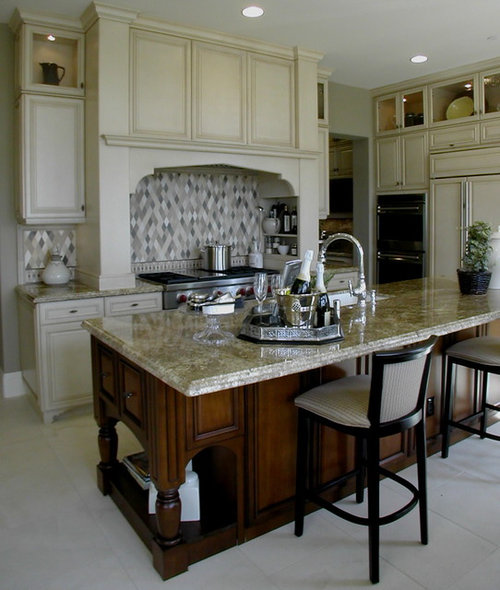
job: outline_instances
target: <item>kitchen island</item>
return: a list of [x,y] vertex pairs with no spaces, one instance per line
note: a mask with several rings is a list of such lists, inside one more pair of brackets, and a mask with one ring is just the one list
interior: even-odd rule
[[[379,286],[375,305],[368,303],[366,309],[342,308],[343,341],[322,345],[258,344],[236,339],[225,345],[209,346],[195,342],[192,335],[204,327],[205,316],[180,310],[95,319],[83,323],[91,334],[95,415],[99,428],[98,440],[101,460],[98,466],[98,487],[112,498],[153,553],[153,564],[164,580],[186,570],[189,564],[292,520],[295,470],[296,418],[293,398],[309,387],[351,373],[369,370],[368,354],[376,350],[410,344],[434,334],[442,337],[435,352],[438,360],[442,346],[456,338],[484,331],[487,325],[500,318],[500,291],[491,290],[484,296],[461,296],[454,281],[423,279]],[[129,476],[118,458],[118,439],[115,427],[119,420],[129,427],[148,454],[151,477],[157,488],[156,515],[147,514],[147,495]],[[342,435],[319,430],[314,460],[318,481],[325,481],[350,469],[352,462],[352,441]],[[181,522],[178,489],[185,477],[185,465],[191,460],[200,482],[200,522]],[[413,439],[410,432],[392,436],[384,443],[383,454],[396,468],[413,462]],[[427,419],[429,438],[439,433],[440,362],[434,362],[429,393],[434,399],[435,414]],[[237,334],[246,311],[221,317],[222,327]],[[351,490],[347,485],[340,493],[347,494]]]

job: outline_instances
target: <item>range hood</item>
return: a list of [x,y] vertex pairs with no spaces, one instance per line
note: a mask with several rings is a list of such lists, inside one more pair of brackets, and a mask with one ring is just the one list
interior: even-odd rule
[[209,164],[207,165],[193,165],[183,166],[161,167],[153,169],[155,174],[166,173],[206,174],[211,175],[227,175],[250,176],[255,176],[263,178],[281,178],[280,174],[232,165],[226,164]]

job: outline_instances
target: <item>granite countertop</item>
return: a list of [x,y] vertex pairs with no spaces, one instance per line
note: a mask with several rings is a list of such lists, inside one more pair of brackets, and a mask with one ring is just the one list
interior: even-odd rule
[[[346,359],[359,357],[384,348],[392,348],[422,340],[433,334],[442,335],[489,322],[500,318],[500,290],[489,290],[485,296],[464,296],[460,294],[455,281],[440,279],[420,279],[377,286],[377,305],[367,304],[365,318],[361,318],[358,306],[342,307],[341,318],[345,339],[341,342],[317,345],[261,344],[246,341],[236,338],[228,344],[217,346],[200,344],[193,340],[193,334],[206,326],[206,315],[180,310],[94,319],[83,322],[83,326],[94,336],[169,385],[188,396],[195,396],[308,370]],[[220,317],[222,327],[237,334],[248,309]]]
[[136,279],[135,287],[106,290],[98,290],[76,281],[71,281],[65,285],[47,285],[43,283],[30,283],[16,286],[17,293],[34,304],[60,301],[75,300],[89,298],[114,296],[156,292],[164,290],[161,285],[156,285]]

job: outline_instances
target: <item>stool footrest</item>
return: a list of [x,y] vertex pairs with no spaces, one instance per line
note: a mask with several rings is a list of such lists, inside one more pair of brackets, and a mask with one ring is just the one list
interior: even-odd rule
[[[463,421],[456,421],[448,420],[448,426],[455,427],[473,434],[479,435],[479,436],[493,440],[500,441],[500,436],[491,433],[485,432],[483,433],[479,428],[473,427],[463,423]],[[463,419],[465,420],[469,418]]]
[[[337,480],[333,480],[319,487],[306,493],[307,498],[328,511],[344,519],[356,524],[365,525],[371,524],[369,518],[356,515],[335,505],[318,495],[339,482],[338,480],[343,480],[356,474],[356,469]],[[398,475],[384,468],[379,467],[379,473],[403,486],[412,493],[412,497],[408,503],[391,513],[378,518],[378,524],[382,526],[393,522],[410,512],[418,503],[420,495],[418,490],[412,483]]]

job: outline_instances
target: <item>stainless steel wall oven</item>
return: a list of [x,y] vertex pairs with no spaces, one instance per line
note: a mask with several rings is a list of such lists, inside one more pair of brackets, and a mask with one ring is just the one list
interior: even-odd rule
[[395,194],[393,195],[379,195],[377,203],[377,283],[383,283],[425,277],[427,270],[427,209],[426,194]]

